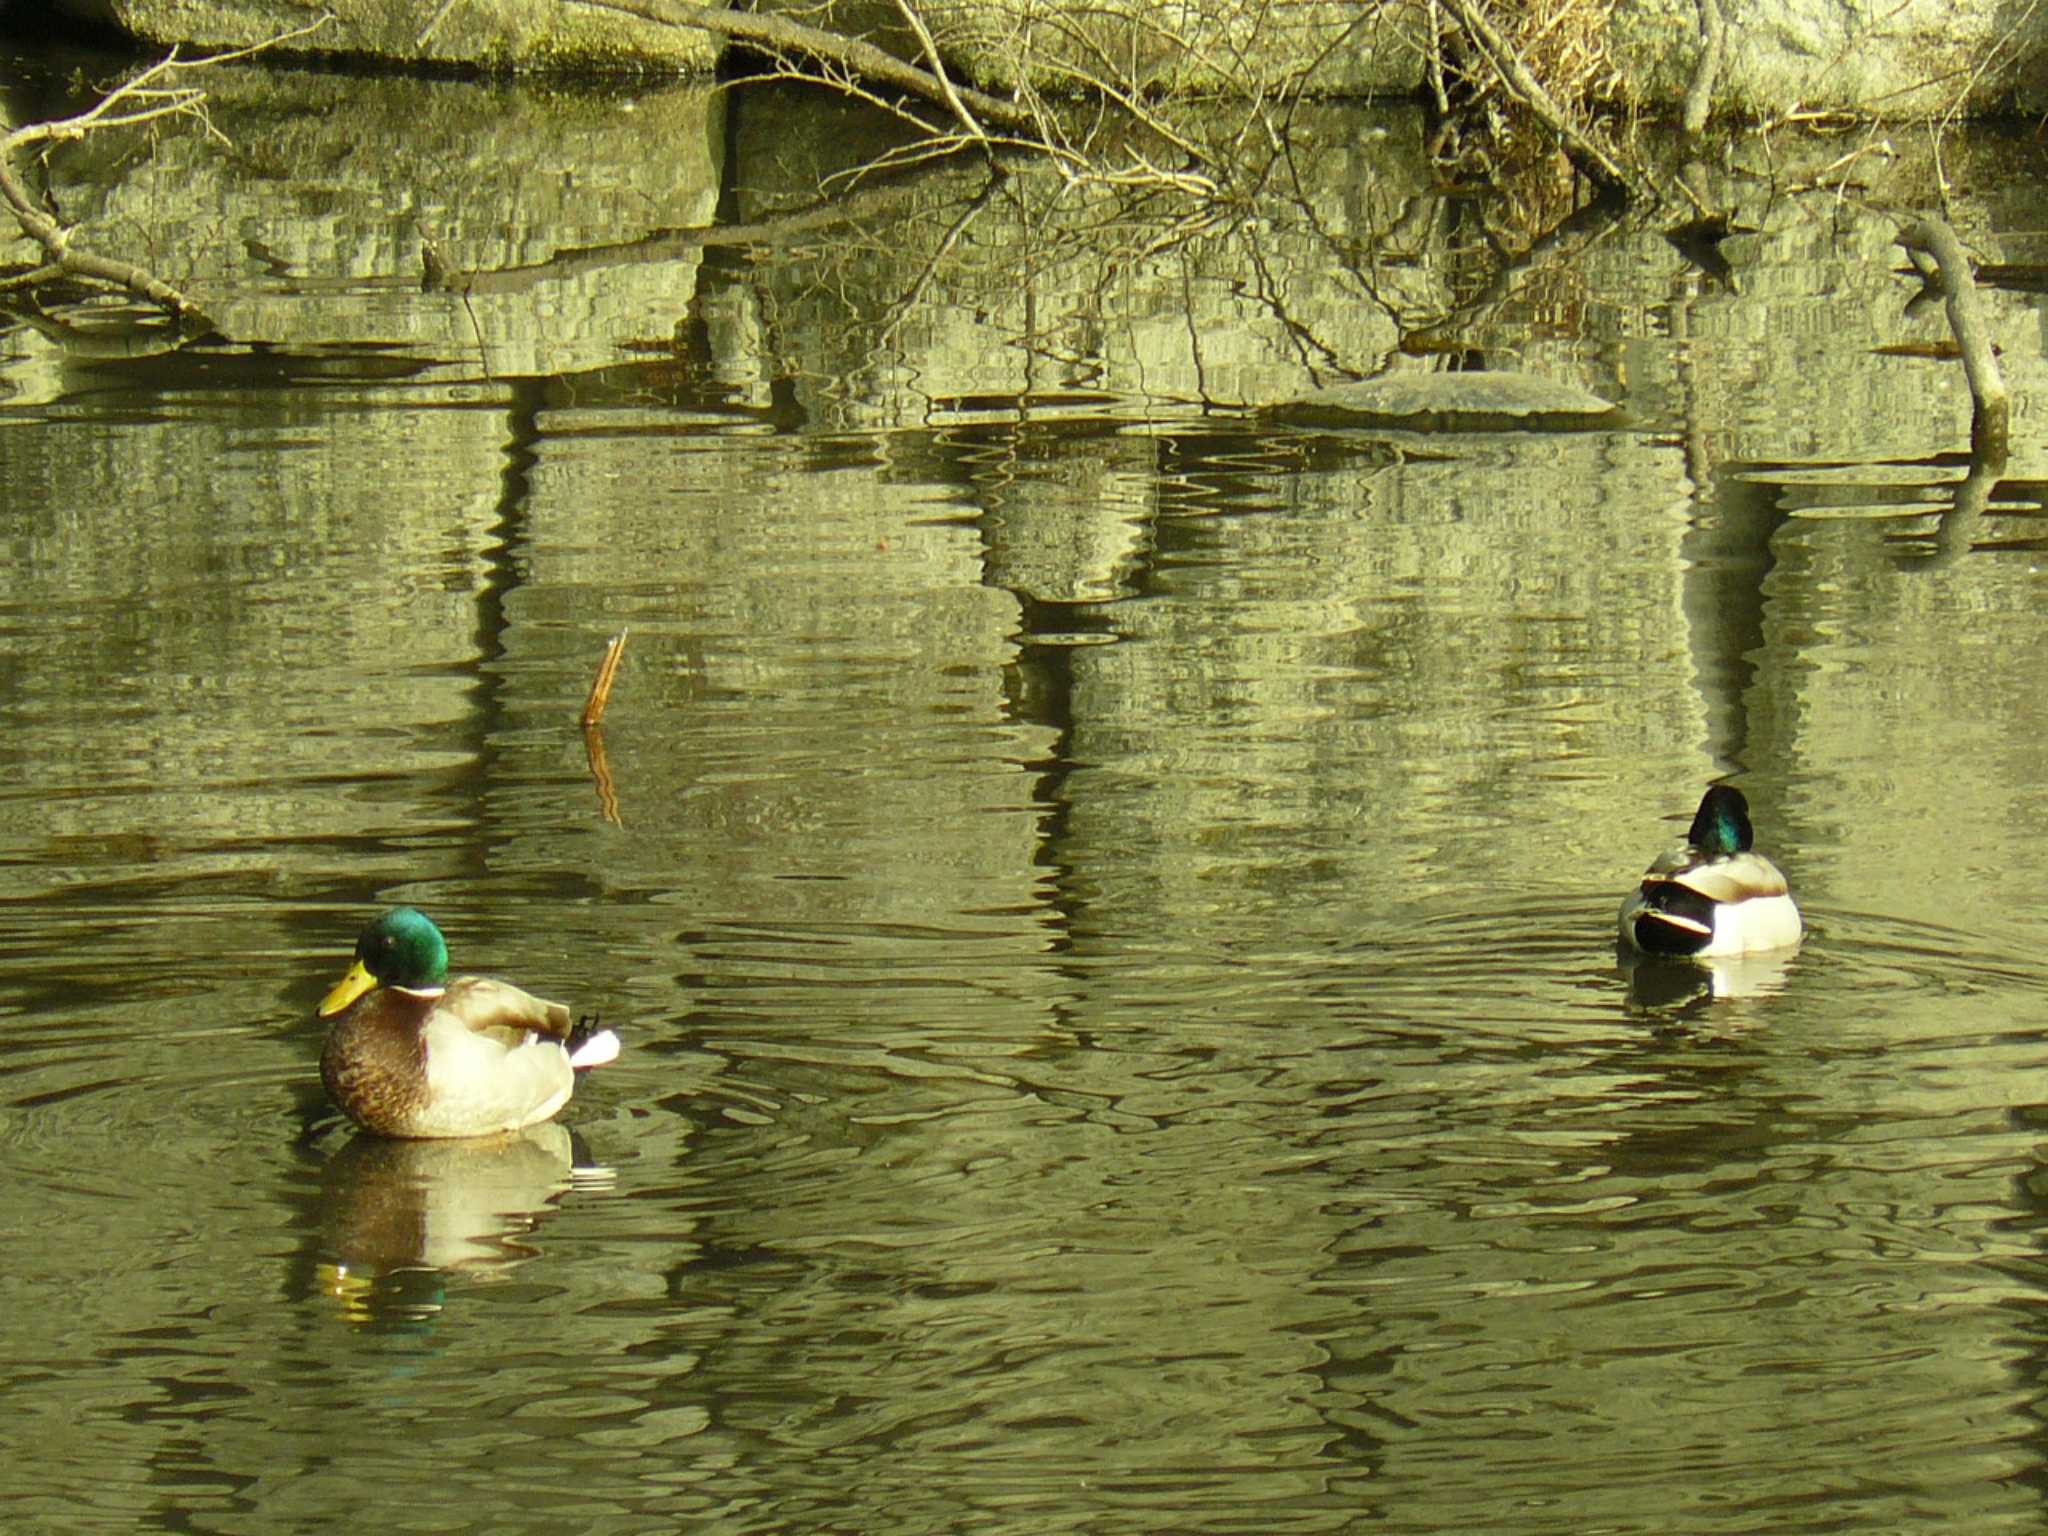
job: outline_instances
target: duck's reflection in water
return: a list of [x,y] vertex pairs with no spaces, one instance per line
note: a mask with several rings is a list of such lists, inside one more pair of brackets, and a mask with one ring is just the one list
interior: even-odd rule
[[1640,1009],[1662,1012],[1676,1010],[1694,1001],[1766,998],[1783,990],[1799,947],[1794,947],[1741,955],[1714,957],[1668,957],[1644,955],[1625,945],[1617,945],[1617,962],[1628,985],[1631,1004]]
[[440,1310],[447,1277],[458,1272],[477,1279],[501,1278],[540,1250],[529,1241],[564,1194],[578,1185],[608,1182],[608,1170],[579,1167],[569,1130],[552,1121],[500,1136],[455,1140],[397,1140],[359,1133],[328,1160],[321,1177],[319,1284],[352,1323],[418,1321]]

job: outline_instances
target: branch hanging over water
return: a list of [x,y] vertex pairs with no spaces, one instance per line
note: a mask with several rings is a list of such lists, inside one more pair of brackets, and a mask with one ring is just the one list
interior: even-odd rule
[[23,287],[61,275],[120,288],[183,318],[196,310],[187,296],[136,264],[97,254],[73,243],[73,230],[51,214],[26,186],[18,168],[20,157],[35,147],[82,139],[95,131],[154,122],[172,116],[201,117],[204,94],[196,87],[176,83],[176,72],[188,66],[173,52],[110,92],[89,110],[68,118],[26,125],[0,138],[0,196],[22,231],[42,248],[48,264],[14,282]]
[[1037,125],[1031,112],[1017,103],[968,87],[914,66],[865,41],[796,22],[784,16],[715,9],[678,0],[574,0],[582,4],[668,25],[694,27],[780,55],[805,57],[930,101],[953,112],[970,138],[985,138],[984,123],[1015,131],[1030,131]]

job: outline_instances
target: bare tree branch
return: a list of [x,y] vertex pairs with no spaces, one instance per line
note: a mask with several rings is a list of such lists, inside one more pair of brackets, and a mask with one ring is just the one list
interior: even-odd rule
[[932,35],[910,0],[897,0],[897,8],[917,38],[932,74],[941,88],[947,105],[975,138],[985,138],[986,134],[955,88],[947,74],[940,54]]
[[183,293],[133,263],[99,255],[73,243],[73,231],[48,212],[23,181],[16,167],[16,157],[31,146],[81,139],[94,130],[145,123],[176,115],[200,117],[203,93],[194,88],[167,87],[154,83],[171,77],[182,64],[174,51],[107,95],[87,111],[66,119],[26,125],[0,139],[0,197],[25,235],[39,244],[49,261],[44,270],[115,286],[181,317],[197,309]]
[[1034,127],[1032,115],[1018,104],[968,87],[957,87],[864,41],[805,25],[782,16],[713,9],[677,0],[571,0],[576,3],[670,25],[694,27],[755,46],[835,64],[860,75],[952,108],[958,102],[986,122],[1019,132]]

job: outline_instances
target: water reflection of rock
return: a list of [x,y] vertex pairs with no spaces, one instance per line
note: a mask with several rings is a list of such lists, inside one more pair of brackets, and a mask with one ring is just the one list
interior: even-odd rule
[[[182,252],[178,280],[228,336],[298,352],[331,343],[375,342],[497,379],[615,364],[622,338],[666,334],[686,310],[700,253],[665,250],[656,261],[621,253],[593,261],[551,261],[564,252],[631,242],[653,230],[696,227],[712,215],[722,177],[724,97],[704,84],[638,90],[630,99],[451,80],[364,79],[224,64],[208,77],[208,121],[238,143],[263,145],[260,157],[227,156],[205,132],[165,131],[142,157],[98,141],[70,146],[55,173],[65,207],[135,243],[129,252]],[[423,275],[450,274],[439,288]]]
[[458,1271],[476,1278],[498,1278],[539,1251],[527,1241],[574,1180],[574,1155],[569,1131],[550,1121],[508,1136],[450,1141],[400,1141],[359,1134],[329,1160],[322,1173],[319,1210],[320,1284],[353,1322],[416,1316],[439,1309],[443,1278]]

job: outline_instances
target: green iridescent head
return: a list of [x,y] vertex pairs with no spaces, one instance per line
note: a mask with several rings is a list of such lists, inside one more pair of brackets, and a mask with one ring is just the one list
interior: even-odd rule
[[447,949],[441,932],[422,912],[410,907],[397,907],[385,913],[364,929],[354,951],[354,961],[345,977],[323,998],[317,1012],[324,1017],[339,1013],[363,995],[382,985],[421,991],[442,987],[447,977]]
[[1688,834],[1688,843],[1712,857],[1725,857],[1750,850],[1753,844],[1753,832],[1746,799],[1740,791],[1725,785],[1715,785],[1707,791],[1700,804]]

